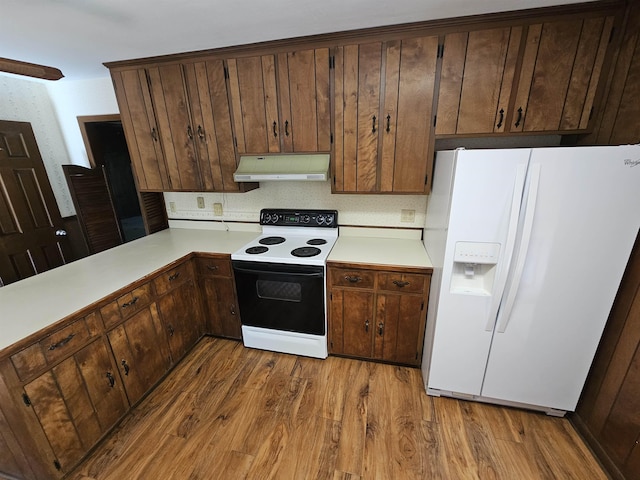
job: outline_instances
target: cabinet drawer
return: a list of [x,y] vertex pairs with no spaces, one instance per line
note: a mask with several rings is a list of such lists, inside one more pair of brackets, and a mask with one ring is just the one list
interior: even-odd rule
[[25,380],[48,365],[53,363],[72,354],[80,348],[91,338],[100,333],[97,314],[93,313],[84,318],[76,320],[51,334],[44,337],[38,342],[13,355],[11,360],[20,379]]
[[409,293],[421,293],[424,291],[427,275],[413,274],[387,273],[378,273],[378,286],[379,290],[394,291]]
[[330,268],[330,278],[332,286],[340,286],[360,288],[373,288],[375,275],[373,271],[354,269],[350,269]]
[[196,260],[197,270],[199,275],[210,275],[230,277],[231,275],[231,264],[229,258],[225,257],[198,257]]
[[156,277],[153,281],[156,293],[159,296],[180,285],[192,277],[191,269],[188,261],[172,269],[167,271]]
[[109,303],[100,309],[104,325],[108,329],[114,326],[124,319],[127,318],[147,305],[148,305],[152,298],[151,289],[151,284],[147,283],[130,292],[123,295],[114,302]]

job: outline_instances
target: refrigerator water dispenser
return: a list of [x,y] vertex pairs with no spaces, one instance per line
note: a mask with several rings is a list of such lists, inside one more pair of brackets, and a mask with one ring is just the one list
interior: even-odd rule
[[493,284],[500,251],[500,243],[474,242],[456,242],[455,246],[450,289],[450,293],[457,294],[484,296],[490,296],[493,288]]

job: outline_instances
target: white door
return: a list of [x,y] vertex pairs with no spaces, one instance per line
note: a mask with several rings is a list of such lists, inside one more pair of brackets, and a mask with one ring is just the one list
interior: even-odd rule
[[[605,147],[538,149],[533,151],[530,167],[530,175],[539,168],[539,182],[528,252],[522,264],[522,275],[518,289],[507,289],[494,336],[482,392],[482,396],[572,411],[576,405],[640,225],[640,166],[632,167],[640,157],[640,147]],[[516,251],[510,282],[518,279],[514,269],[518,263]],[[509,295],[513,295],[513,310],[505,313],[509,303]]]
[[[530,149],[516,150],[457,151],[449,226],[444,256],[441,288],[436,313],[434,338],[428,382],[429,388],[479,395],[490,347],[495,313],[492,320],[490,311],[499,299],[498,279],[505,264],[505,254],[513,203],[520,200]],[[452,293],[452,280],[454,276],[454,250],[457,242],[473,242],[499,244],[499,261],[494,271],[493,289],[487,294]],[[438,156],[435,161],[454,161],[450,156]]]

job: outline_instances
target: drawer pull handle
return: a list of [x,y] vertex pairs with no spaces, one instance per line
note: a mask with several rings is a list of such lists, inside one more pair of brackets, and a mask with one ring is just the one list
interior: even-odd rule
[[504,109],[501,109],[499,112],[500,118],[499,116],[499,120],[496,126],[497,128],[501,128],[503,124],[504,118]]
[[112,372],[108,372],[107,371],[106,376],[109,382],[110,387],[113,388],[114,388],[115,384],[115,379],[111,373]]
[[72,340],[72,339],[75,335],[73,332],[66,337],[58,342],[54,344],[50,344],[49,351],[52,351],[58,348],[62,347]]
[[218,265],[207,265],[207,269],[209,269],[211,271],[216,271],[220,268],[219,267]]
[[366,320],[364,325],[365,327],[365,332],[368,332],[369,330],[369,320]]
[[361,281],[362,280],[361,277],[357,276],[348,276],[348,275],[343,278],[351,283],[357,283]]
[[169,332],[169,334],[172,338],[173,337],[175,332],[174,333],[174,328],[169,324],[167,328],[168,328]]
[[122,308],[126,308],[130,306],[134,306],[137,302],[138,301],[138,297],[134,297],[130,302],[127,302],[122,305]]
[[381,337],[383,334],[384,325],[381,321],[378,325],[378,333]]
[[130,368],[127,363],[125,359],[122,359],[121,362],[122,367],[123,365],[124,371],[126,376],[128,376]]
[[277,124],[275,120],[272,125],[273,131],[273,136],[276,137],[277,137]]
[[285,122],[285,136],[289,137],[289,123],[287,119]]
[[168,277],[168,280],[171,281],[175,280],[176,279],[180,276],[180,272],[176,272]]
[[518,115],[517,119],[514,126],[517,127],[519,127],[520,123],[521,123],[523,114],[523,110],[521,106],[517,111]]
[[411,282],[396,280],[395,279],[392,283],[397,286],[397,287],[402,288],[409,285],[410,283]]

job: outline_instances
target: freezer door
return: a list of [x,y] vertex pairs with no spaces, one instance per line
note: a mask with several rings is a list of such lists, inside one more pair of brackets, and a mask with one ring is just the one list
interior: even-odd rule
[[[439,295],[435,315],[430,311],[429,318],[435,317],[435,326],[427,325],[433,332],[432,350],[427,382],[428,388],[476,395],[480,393],[493,332],[491,314],[492,306],[499,304],[501,293],[498,284],[506,265],[506,245],[510,224],[512,204],[521,198],[530,149],[516,150],[459,150],[455,157],[438,155],[435,162],[448,161],[455,162],[454,176],[449,218]],[[493,288],[484,293],[471,289],[465,293],[465,289],[456,284],[456,277],[464,282],[464,276],[460,277],[460,270],[465,265],[454,261],[455,248],[458,242],[492,245],[497,245],[497,262],[493,268]],[[490,267],[482,267],[473,271],[481,274],[480,269]],[[439,182],[438,177],[434,177],[434,182]]]
[[[569,411],[574,410],[594,355],[640,225],[640,166],[633,166],[640,157],[640,146],[621,147],[600,147],[537,149],[533,151],[529,171],[539,168],[539,184],[535,195],[525,195],[533,198],[533,205],[526,205],[527,213],[534,213],[528,252],[523,259],[519,288],[507,288],[492,343],[481,396]],[[515,253],[510,281],[517,281],[515,273],[519,252]],[[511,312],[507,311],[510,295],[513,299]]]

